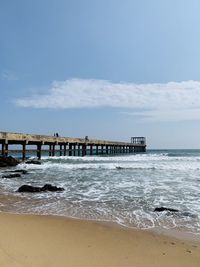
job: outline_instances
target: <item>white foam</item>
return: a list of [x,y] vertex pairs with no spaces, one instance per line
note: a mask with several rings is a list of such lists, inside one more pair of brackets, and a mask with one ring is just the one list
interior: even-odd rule
[[[14,209],[21,211],[36,212],[44,214],[53,214],[101,220],[115,221],[123,225],[131,227],[139,227],[144,229],[156,227],[175,228],[182,228],[188,231],[200,232],[200,203],[199,199],[200,189],[200,184],[198,180],[200,176],[200,159],[199,155],[191,157],[178,155],[169,156],[169,153],[150,153],[148,154],[142,154],[105,157],[101,156],[71,157],[67,156],[59,157],[42,157],[42,165],[27,164],[23,163],[16,168],[28,170],[28,174],[19,179],[0,180],[0,186],[9,193],[13,194],[16,189],[25,182],[36,186],[51,183],[65,188],[66,190],[60,194],[50,193],[30,195],[23,195],[23,200],[9,206],[4,205],[3,208]],[[158,206],[165,206],[179,209],[184,212],[189,212],[189,216],[164,213],[156,213],[152,210]]]

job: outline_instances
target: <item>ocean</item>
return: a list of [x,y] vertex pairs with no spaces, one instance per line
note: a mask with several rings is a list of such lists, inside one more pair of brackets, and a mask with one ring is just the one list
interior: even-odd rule
[[[172,229],[189,233],[200,234],[200,150],[150,150],[145,153],[104,156],[68,157],[69,156],[55,157],[42,156],[42,165],[37,165],[21,163],[17,167],[17,169],[24,169],[29,172],[19,178],[7,179],[0,179],[0,211],[18,213],[47,214],[100,221],[113,222],[127,227],[131,227],[143,229],[153,229],[157,228]],[[49,192],[30,194],[32,193],[17,193],[16,191],[21,185],[26,184],[37,186],[42,186],[47,183],[50,183],[57,186],[66,188],[64,192]],[[154,208],[162,206],[180,210],[175,213],[167,211],[161,212],[154,212]],[[0,176],[7,171],[5,169],[0,169]]]

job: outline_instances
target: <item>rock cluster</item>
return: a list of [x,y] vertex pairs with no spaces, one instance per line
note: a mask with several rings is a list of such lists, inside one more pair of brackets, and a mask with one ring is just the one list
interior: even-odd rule
[[162,207],[158,207],[154,209],[154,212],[161,212],[166,211],[175,212],[179,212],[179,210],[170,208]]
[[27,174],[27,170],[19,169],[15,169],[17,170],[9,170],[5,171],[1,178],[8,178],[6,179],[21,177],[22,173],[23,175],[26,174]]
[[55,192],[59,192],[64,191],[64,188],[54,186],[50,184],[46,184],[42,187],[36,187],[28,185],[23,185],[16,191],[19,192],[31,192],[29,193],[44,192],[48,191]]
[[20,177],[22,176],[18,173],[14,173],[10,174],[5,174],[1,177],[4,178],[15,178]]

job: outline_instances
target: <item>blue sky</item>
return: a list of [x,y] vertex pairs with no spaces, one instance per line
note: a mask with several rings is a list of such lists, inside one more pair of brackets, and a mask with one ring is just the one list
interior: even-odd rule
[[154,0],[123,0],[72,0],[20,0],[16,1],[6,0],[0,0],[0,99],[1,131],[8,131],[47,134],[60,133],[60,135],[81,137],[86,135],[90,137],[117,140],[128,140],[132,136],[147,136],[149,148],[200,148],[198,140],[200,129],[200,19],[199,13],[200,5],[199,0],[170,0],[166,1]]

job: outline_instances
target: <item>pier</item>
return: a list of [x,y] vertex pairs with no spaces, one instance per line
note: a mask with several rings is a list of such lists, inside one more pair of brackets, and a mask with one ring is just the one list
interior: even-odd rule
[[[1,156],[7,156],[13,153],[18,153],[21,151],[22,160],[25,160],[27,153],[35,153],[38,159],[41,159],[42,153],[48,153],[49,156],[53,156],[57,155],[62,156],[78,156],[112,154],[119,154],[145,152],[146,150],[146,142],[145,137],[131,137],[131,142],[122,142],[102,140],[94,139],[90,139],[86,136],[85,138],[77,138],[54,136],[38,135],[30,134],[16,133],[4,132],[0,132]],[[20,145],[21,149],[15,150],[11,149],[11,145]],[[28,149],[29,146],[33,149]]]

